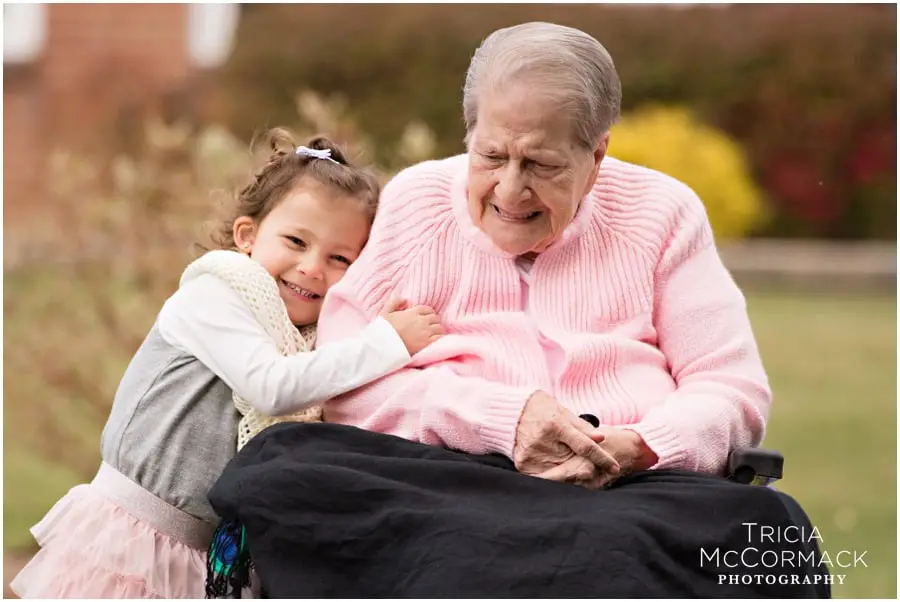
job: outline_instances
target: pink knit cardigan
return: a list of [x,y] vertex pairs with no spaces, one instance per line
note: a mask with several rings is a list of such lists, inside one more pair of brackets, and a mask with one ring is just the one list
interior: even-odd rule
[[[594,413],[603,424],[626,427],[639,433],[660,459],[654,468],[679,468],[721,474],[731,449],[761,442],[772,397],[748,319],[744,297],[719,259],[703,204],[688,187],[662,173],[606,157],[595,185],[558,241],[537,257],[531,273],[528,314],[523,311],[522,283],[513,257],[496,248],[487,236],[473,224],[466,206],[467,157],[463,155],[413,166],[400,173],[384,188],[380,209],[364,252],[327,296],[319,322],[320,345],[356,334],[375,318],[391,296],[434,307],[449,334],[414,357],[408,367],[327,403],[327,420],[474,453],[499,452],[511,458],[517,423],[526,401],[536,390],[545,390],[575,414]],[[533,327],[563,349],[563,369],[555,378]]]

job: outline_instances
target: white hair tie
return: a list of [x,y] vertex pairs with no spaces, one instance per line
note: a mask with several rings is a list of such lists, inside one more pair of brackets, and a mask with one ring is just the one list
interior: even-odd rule
[[330,149],[312,149],[305,146],[298,146],[295,151],[296,155],[328,160],[336,164],[340,165],[340,163],[332,158]]

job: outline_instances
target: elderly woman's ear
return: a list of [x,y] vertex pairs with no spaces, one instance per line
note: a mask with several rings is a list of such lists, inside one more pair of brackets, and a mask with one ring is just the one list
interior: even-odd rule
[[611,136],[610,132],[606,132],[601,138],[599,142],[593,150],[594,167],[591,173],[591,176],[588,181],[587,187],[584,192],[585,195],[589,193],[591,189],[596,182],[598,177],[601,164],[603,160],[606,156],[608,151]]
[[606,156],[609,147],[611,136],[611,132],[606,132],[601,138],[599,143],[594,151],[594,157],[596,162],[598,166]]

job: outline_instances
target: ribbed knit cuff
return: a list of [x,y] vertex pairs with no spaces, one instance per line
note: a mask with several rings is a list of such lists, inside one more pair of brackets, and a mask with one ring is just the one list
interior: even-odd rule
[[696,471],[698,466],[698,459],[697,450],[686,447],[676,431],[669,426],[650,419],[636,424],[626,426],[622,428],[634,431],[642,438],[647,446],[656,454],[658,461],[649,469],[680,469],[692,471]]
[[479,430],[479,434],[488,452],[494,452],[502,454],[511,459],[513,458],[513,452],[518,424],[523,410],[528,400],[539,389],[498,385],[495,390],[490,392],[489,401],[485,410],[484,419]]

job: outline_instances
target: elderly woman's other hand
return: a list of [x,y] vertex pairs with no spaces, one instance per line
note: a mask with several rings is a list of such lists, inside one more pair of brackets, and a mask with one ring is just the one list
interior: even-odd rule
[[629,429],[603,425],[592,430],[590,438],[595,441],[609,454],[614,458],[620,467],[620,471],[617,476],[649,469],[653,465],[657,463],[658,457],[647,445],[639,433]]
[[531,396],[525,406],[518,424],[513,452],[513,460],[517,469],[522,473],[557,481],[575,483],[591,488],[600,488],[619,472],[619,465],[609,451],[603,449],[599,443],[603,441],[603,436],[590,427],[587,423],[564,408],[551,396],[539,390]]

